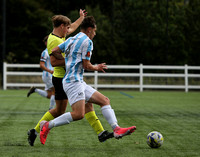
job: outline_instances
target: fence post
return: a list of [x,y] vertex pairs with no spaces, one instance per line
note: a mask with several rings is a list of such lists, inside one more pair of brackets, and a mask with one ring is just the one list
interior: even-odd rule
[[144,91],[143,90],[143,64],[140,64],[140,92]]
[[185,92],[188,92],[188,67],[186,63],[185,66]]
[[6,90],[7,88],[7,64],[5,61],[3,64],[3,89]]
[[94,77],[94,87],[97,91],[98,88],[97,85],[98,87],[98,71],[94,71],[95,76]]

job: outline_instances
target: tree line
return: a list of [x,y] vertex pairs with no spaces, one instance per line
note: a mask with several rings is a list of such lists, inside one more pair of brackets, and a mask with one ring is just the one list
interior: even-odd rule
[[[141,63],[145,65],[182,65],[186,64],[191,65],[200,65],[200,17],[200,0],[100,0],[78,0],[74,1],[54,0],[6,0],[6,51],[4,61],[10,63],[39,63],[40,55],[45,46],[41,40],[52,31],[51,17],[56,14],[62,14],[67,16],[74,22],[79,16],[79,9],[82,8],[87,10],[88,14],[95,17],[97,25],[97,36],[93,39],[94,45],[93,55],[91,62],[96,63],[105,62],[109,64],[137,65]],[[78,30],[71,35],[75,35],[79,30]],[[1,14],[0,19],[2,21],[2,16]]]

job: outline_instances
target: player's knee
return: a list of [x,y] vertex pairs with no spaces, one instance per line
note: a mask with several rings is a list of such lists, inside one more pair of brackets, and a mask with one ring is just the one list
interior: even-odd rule
[[65,110],[62,110],[58,113],[61,115],[65,113]]
[[86,113],[94,110],[93,105],[92,103],[86,103],[85,106],[85,111]]
[[83,119],[85,114],[83,113],[75,113],[73,119],[74,120],[79,120]]
[[52,92],[51,91],[47,91],[47,98],[50,99],[52,95]]
[[100,102],[99,105],[102,107],[106,105],[109,105],[110,103],[110,101],[108,97],[104,97]]
[[106,100],[108,104],[110,104],[110,100],[107,96],[106,99]]
[[105,97],[103,101],[103,105],[107,105],[110,104],[110,99],[107,97]]
[[83,119],[84,118],[84,114],[80,114],[82,115],[79,115],[79,120]]
[[54,111],[55,109],[54,113],[55,111],[56,117],[57,117],[65,113],[65,110],[63,110],[59,108],[55,108]]

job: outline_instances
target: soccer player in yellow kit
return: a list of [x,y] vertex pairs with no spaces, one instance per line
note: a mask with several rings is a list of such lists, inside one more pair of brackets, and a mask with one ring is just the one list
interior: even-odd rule
[[[63,89],[62,82],[62,80],[65,74],[65,68],[64,63],[61,63],[57,58],[52,55],[51,54],[52,49],[54,48],[65,41],[65,37],[70,34],[74,32],[82,22],[86,14],[85,10],[80,10],[80,16],[72,25],[70,19],[65,16],[61,15],[56,15],[52,17],[53,28],[53,32],[51,33],[50,34],[48,38],[47,45],[48,52],[50,56],[51,63],[54,68],[54,71],[52,79],[53,84],[55,89],[55,93],[56,107],[46,112],[43,117],[42,117],[38,123],[35,128],[28,131],[28,141],[31,146],[33,146],[38,133],[40,132],[40,122],[44,120],[49,121],[65,113],[68,101],[67,97]],[[85,117],[88,121],[89,123],[98,135],[98,138],[100,142],[104,142],[108,139],[113,137],[113,133],[110,133],[104,129],[95,113],[92,103],[86,103],[85,112]],[[64,58],[64,52],[62,55],[63,55]]]
[[[53,120],[49,121],[41,121],[40,124],[41,131],[40,132],[40,140],[42,144],[45,144],[49,132],[53,127],[57,127],[63,125],[69,124],[75,121],[80,120],[84,117],[85,111],[85,101],[97,104],[101,107],[101,110],[104,117],[110,125],[113,130],[115,139],[118,139],[123,137],[132,133],[136,130],[136,126],[133,126],[126,128],[119,127],[115,113],[110,104],[110,100],[105,96],[84,82],[83,75],[85,69],[92,71],[101,71],[106,72],[103,70],[107,69],[106,63],[96,64],[98,65],[92,65],[90,61],[92,56],[93,44],[92,40],[96,34],[97,26],[94,17],[89,16],[85,18],[80,26],[81,30],[78,34],[74,36],[69,38],[63,43],[58,46],[52,50],[52,55],[56,56],[60,60],[65,60],[66,73],[63,79],[63,88],[68,97],[69,103],[72,109],[72,112],[67,112],[58,117]],[[65,52],[65,59],[64,59],[62,53]]]

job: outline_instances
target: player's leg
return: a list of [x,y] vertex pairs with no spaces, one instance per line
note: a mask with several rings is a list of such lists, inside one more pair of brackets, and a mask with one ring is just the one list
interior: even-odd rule
[[51,88],[47,90],[48,94],[47,98],[51,99],[50,100],[49,110],[53,109],[54,108],[56,104],[55,99],[55,90],[53,86],[52,88]]
[[50,80],[49,82],[47,77],[43,78],[45,77],[42,77],[43,81],[45,84],[45,90],[42,90],[35,87],[31,87],[28,92],[27,95],[28,98],[31,94],[35,93],[35,92],[44,97],[47,97],[48,96],[48,92],[47,91],[50,87],[51,86],[52,87],[53,86],[52,83],[50,85]]
[[52,77],[52,81],[54,86],[55,92],[55,97],[56,105],[55,109],[51,110],[50,111],[51,114],[55,117],[57,117],[64,113],[65,113],[68,101],[68,100],[67,96],[63,89],[62,78],[60,78]]
[[46,85],[45,90],[47,90],[47,99],[48,97],[50,99],[50,103],[49,110],[54,108],[56,103],[55,100],[55,90],[54,86],[52,82],[52,77],[43,77],[43,80]]
[[[110,102],[110,100],[102,94],[99,92],[97,91],[93,93],[88,102],[92,102],[101,106],[101,110],[103,115],[108,122],[112,128],[113,129],[115,138],[119,139],[120,138],[121,138],[126,135],[130,134],[136,130],[136,127],[134,126],[132,126],[128,128],[123,128],[119,127],[116,116],[114,111],[111,107]],[[89,88],[88,86],[87,90]]]
[[44,121],[48,121],[52,120],[57,117],[64,113],[66,109],[67,105],[67,100],[56,100],[56,106],[55,108],[48,111],[44,114],[44,116],[40,119],[35,128],[34,128],[37,132],[38,134],[40,131],[40,122],[46,120]]
[[[28,143],[32,146],[34,146],[34,142],[36,138],[38,133],[39,133],[40,130],[39,125],[39,121],[38,123],[35,127],[34,129],[30,129],[27,134],[28,134]],[[32,93],[36,92],[40,92],[37,94],[41,94],[46,97],[52,93],[51,91],[45,91],[38,89],[34,87],[31,87],[31,88],[28,93],[27,96],[28,98]],[[51,120],[54,118],[48,111],[42,118],[42,119]]]
[[55,108],[48,111],[47,111],[39,121],[35,127],[35,128],[28,131],[28,141],[31,146],[33,146],[38,133],[40,132],[40,122],[46,120],[44,121],[48,121],[52,120],[62,114],[66,111],[67,103],[68,102],[67,97],[64,91],[63,92],[62,82],[62,78],[57,78],[53,77],[53,81],[55,92],[56,106]]
[[29,130],[27,134],[28,134],[28,143],[32,146],[34,146],[34,143],[38,133],[40,132],[40,124],[39,123],[43,120],[49,121],[54,119],[54,118],[49,111],[47,111],[40,120],[37,124],[34,129]]
[[63,82],[63,88],[65,92],[68,97],[69,103],[70,104],[72,108],[72,112],[68,112],[63,114],[60,116],[49,122],[45,121],[41,121],[40,124],[41,131],[40,132],[40,140],[43,145],[45,142],[50,129],[54,127],[66,124],[68,124],[73,121],[79,120],[83,118],[84,118],[85,112],[85,98],[84,87],[81,82],[69,83]]
[[27,95],[28,98],[31,94],[35,93],[35,92],[44,97],[47,97],[48,93],[47,95],[47,91],[43,90],[33,87],[31,87],[28,92]]
[[105,130],[104,129],[94,110],[93,104],[91,103],[86,103],[85,106],[85,117],[91,126],[97,134],[98,136],[99,141],[102,142],[106,141],[108,139],[113,137],[113,133],[111,133]]
[[55,95],[53,93],[50,98],[50,103],[49,110],[50,110],[54,108],[56,103],[55,100]]
[[104,131],[104,129],[102,125],[101,124],[101,123],[96,115],[95,110],[94,112],[93,104],[91,103],[86,103],[85,106],[85,117],[87,121],[88,121],[91,126],[95,131],[97,134],[98,135]]
[[40,124],[40,140],[42,144],[45,144],[47,137],[48,134],[51,128],[56,127],[68,124],[74,121],[80,120],[84,118],[85,112],[85,100],[80,100],[76,102],[72,105],[72,112],[68,112],[63,114],[56,118],[48,122],[49,121],[41,121]]
[[34,144],[35,138],[36,140],[37,135],[40,131],[40,122],[43,121],[48,121],[52,120],[57,117],[64,113],[66,109],[67,105],[67,100],[56,100],[56,106],[55,108],[48,111],[47,111],[39,121],[35,127],[35,128],[28,131],[28,141],[31,146],[35,145]]

